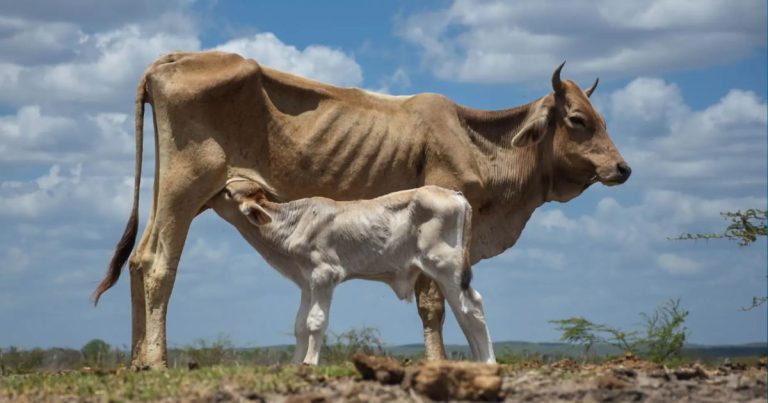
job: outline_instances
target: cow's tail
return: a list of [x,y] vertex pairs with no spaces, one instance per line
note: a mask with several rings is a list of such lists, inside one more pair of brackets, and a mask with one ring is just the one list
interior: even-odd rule
[[148,75],[146,72],[141,78],[137,91],[135,101],[135,126],[136,144],[134,188],[132,209],[126,227],[122,236],[116,247],[115,251],[108,268],[106,275],[93,293],[93,299],[94,305],[98,304],[100,296],[117,282],[120,276],[122,268],[127,260],[134,246],[137,234],[138,224],[138,216],[140,185],[142,170],[143,144],[143,134],[145,103],[147,100],[147,93],[146,88]]

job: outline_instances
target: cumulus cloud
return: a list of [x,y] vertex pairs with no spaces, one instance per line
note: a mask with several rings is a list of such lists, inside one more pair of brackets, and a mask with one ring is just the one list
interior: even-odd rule
[[691,69],[738,59],[766,43],[765,2],[758,0],[738,2],[715,0],[692,2],[674,0],[644,1],[547,1],[455,0],[448,8],[401,17],[397,31],[405,39],[421,48],[424,53],[424,64],[440,78],[467,82],[516,82],[545,77],[563,60],[568,60],[568,74],[580,76],[608,75],[622,77],[682,69]]
[[75,56],[75,51],[79,46],[80,42],[86,39],[86,34],[75,24],[63,22],[37,22],[0,15],[0,62],[13,62],[27,65],[48,63],[65,59],[69,59]]
[[512,249],[506,253],[499,260],[505,264],[515,265],[513,267],[524,267],[535,268],[541,270],[562,270],[567,268],[568,261],[566,255],[560,252],[550,250],[545,248],[535,247],[520,247]]
[[196,50],[200,48],[200,41],[196,36],[161,32],[149,32],[140,25],[128,25],[117,29],[97,33],[83,37],[78,44],[78,58],[59,63],[40,65],[24,65],[16,63],[10,63],[0,66],[0,104],[16,107],[27,104],[55,105],[64,108],[72,105],[85,104],[91,109],[119,108],[123,105],[130,105],[131,94],[142,71],[161,54],[174,50]]
[[693,259],[685,257],[672,253],[664,253],[659,255],[657,261],[659,266],[664,270],[672,274],[691,274],[699,272],[702,268],[702,264]]
[[50,167],[49,172],[30,181],[8,181],[0,182],[0,216],[9,219],[27,221],[37,221],[42,220],[59,222],[81,218],[93,219],[97,217],[118,220],[123,220],[126,212],[130,210],[132,183],[129,177],[119,178],[100,176],[91,171],[85,176],[82,164],[71,165],[65,168],[57,164]]
[[374,91],[389,94],[394,92],[392,91],[402,90],[411,86],[410,77],[406,70],[399,66],[393,73],[382,78],[379,82],[380,87]]
[[294,46],[285,44],[272,33],[267,32],[257,34],[250,37],[234,39],[216,47],[220,50],[237,53],[249,58],[252,58],[268,66],[324,82],[345,86],[359,86],[363,79],[362,70],[353,57],[340,50],[325,46],[317,45],[312,45],[300,50]]
[[182,14],[193,1],[189,0],[172,0],[159,2],[151,0],[72,0],[51,2],[44,0],[26,0],[24,1],[12,1],[0,3],[0,15],[44,22],[63,22],[76,24],[90,30],[99,30],[140,20],[144,21],[166,14]]
[[701,110],[692,110],[682,99],[679,88],[675,84],[652,78],[638,78],[611,94],[608,112],[611,118],[611,131],[629,138],[629,146],[621,150],[637,174],[632,180],[638,180],[658,186],[696,188],[701,191],[718,192],[741,192],[754,190],[765,194],[768,145],[765,134],[768,129],[768,105],[753,92],[735,89],[731,90],[716,103]]

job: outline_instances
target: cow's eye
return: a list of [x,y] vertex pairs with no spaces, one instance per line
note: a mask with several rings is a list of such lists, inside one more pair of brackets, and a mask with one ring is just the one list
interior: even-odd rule
[[571,115],[573,116],[568,116],[567,118],[569,122],[572,126],[577,127],[585,128],[586,126],[586,122],[584,118],[580,116],[576,115]]

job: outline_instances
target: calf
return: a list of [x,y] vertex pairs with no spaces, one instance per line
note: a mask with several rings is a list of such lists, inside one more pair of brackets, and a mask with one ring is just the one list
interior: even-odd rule
[[454,313],[468,341],[474,359],[486,362],[496,362],[484,317],[480,294],[470,287],[471,271],[469,256],[471,207],[461,193],[434,186],[396,192],[370,200],[339,202],[319,197],[301,199],[285,203],[270,202],[260,185],[250,180],[235,178],[228,181],[225,189],[208,203],[219,215],[237,228],[244,237],[276,270],[296,283],[302,291],[301,302],[295,325],[296,346],[294,361],[316,366],[327,325],[332,294],[336,285],[349,279],[357,278],[381,281],[389,284],[400,299],[412,299],[416,279],[422,273],[436,281]]

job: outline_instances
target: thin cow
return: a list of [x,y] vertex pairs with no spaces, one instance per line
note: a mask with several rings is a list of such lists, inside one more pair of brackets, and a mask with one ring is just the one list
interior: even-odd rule
[[417,278],[421,273],[435,281],[446,298],[468,342],[474,359],[483,362],[496,362],[484,315],[480,294],[470,286],[471,268],[468,255],[471,218],[471,207],[461,193],[434,186],[396,192],[370,200],[338,202],[322,197],[307,198],[283,203],[270,202],[260,185],[247,179],[233,178],[222,192],[209,203],[216,213],[238,229],[242,235],[264,258],[274,268],[297,284],[301,290],[301,302],[296,318],[295,329],[296,343],[294,362],[316,365],[329,319],[330,305],[335,286],[349,279],[366,279],[388,283],[400,299],[412,299]]
[[[469,259],[474,263],[499,254],[514,244],[534,210],[545,202],[571,200],[597,181],[609,186],[624,183],[632,172],[607,134],[605,121],[588,100],[598,82],[583,91],[575,82],[560,79],[561,65],[552,76],[552,92],[524,105],[496,111],[484,111],[461,106],[436,93],[394,97],[352,88],[340,88],[275,70],[234,54],[216,52],[166,54],[150,66],[140,80],[136,97],[136,172],[131,216],[104,278],[95,292],[96,299],[116,282],[134,244],[138,228],[138,205],[141,173],[144,105],[150,103],[154,114],[156,149],[153,207],[146,228],[130,260],[132,315],[132,366],[161,368],[167,365],[165,317],[180,257],[192,219],[226,184],[227,178],[242,177],[261,184],[278,201],[320,196],[338,200],[368,199],[405,189],[434,185],[462,192],[474,209]],[[416,282],[417,307],[423,321],[427,359],[445,358],[442,340],[444,305],[438,286],[422,275]]]

